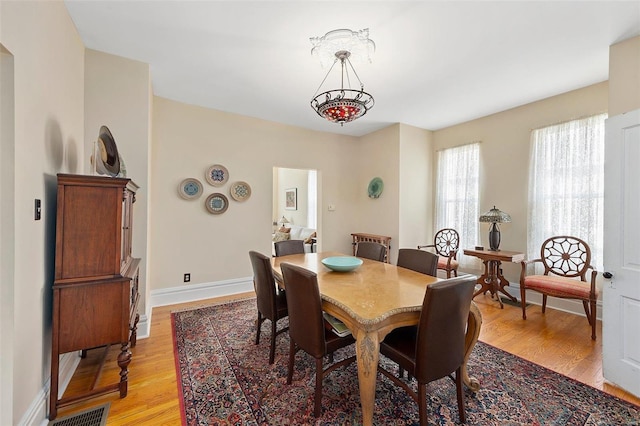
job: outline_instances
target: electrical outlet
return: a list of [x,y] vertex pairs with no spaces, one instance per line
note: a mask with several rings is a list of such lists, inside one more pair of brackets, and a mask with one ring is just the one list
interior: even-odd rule
[[190,282],[190,273],[185,273],[184,276],[184,282]]

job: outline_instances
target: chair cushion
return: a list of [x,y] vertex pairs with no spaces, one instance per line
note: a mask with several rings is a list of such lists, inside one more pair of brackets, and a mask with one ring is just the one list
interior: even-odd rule
[[[439,256],[438,261],[438,269],[446,269],[449,257],[441,256]],[[451,269],[457,269],[458,267],[458,261],[454,259],[451,259]]]
[[[557,276],[537,275],[532,275],[524,277],[524,284],[526,288],[542,292],[555,297],[564,297],[585,299],[589,299],[590,295],[590,284],[576,279]],[[597,287],[595,292],[596,298],[599,292]]]

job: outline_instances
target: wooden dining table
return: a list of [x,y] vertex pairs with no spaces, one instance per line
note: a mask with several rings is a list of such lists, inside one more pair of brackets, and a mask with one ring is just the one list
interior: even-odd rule
[[[362,411],[362,420],[364,425],[372,425],[379,354],[379,344],[390,331],[399,327],[418,324],[426,287],[441,280],[440,279],[387,263],[364,259],[362,265],[353,271],[345,272],[335,272],[322,265],[321,260],[326,257],[346,255],[336,252],[322,252],[273,257],[271,263],[275,277],[279,284],[284,286],[280,265],[286,262],[316,272],[324,311],[343,321],[350,330],[355,339],[359,387]],[[479,381],[468,374],[467,361],[478,339],[482,318],[477,306],[472,301],[465,340],[465,356],[462,371],[462,379],[466,386],[473,391],[479,390]]]

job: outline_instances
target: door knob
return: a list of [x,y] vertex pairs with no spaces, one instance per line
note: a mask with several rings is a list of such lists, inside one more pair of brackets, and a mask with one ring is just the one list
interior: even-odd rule
[[603,272],[603,277],[607,279],[611,279],[613,276],[614,275],[610,272],[606,271],[607,272]]

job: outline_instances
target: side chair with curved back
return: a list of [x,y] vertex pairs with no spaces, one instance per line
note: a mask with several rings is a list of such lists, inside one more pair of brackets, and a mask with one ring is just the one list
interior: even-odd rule
[[429,248],[433,248],[435,252],[439,257],[438,264],[438,269],[445,271],[447,278],[451,278],[451,274],[453,271],[454,276],[458,276],[457,272],[458,268],[457,253],[459,249],[459,241],[460,241],[458,232],[452,228],[444,228],[436,232],[434,239],[434,243],[427,245],[419,245],[417,249]]
[[431,276],[437,276],[438,255],[427,251],[416,249],[404,248],[399,250],[398,255],[397,266],[413,270]]
[[[592,330],[591,339],[596,340],[596,304],[599,293],[596,283],[597,272],[591,264],[591,250],[587,243],[579,238],[571,236],[553,236],[542,243],[540,254],[541,258],[521,263],[520,289],[521,295],[522,316],[526,321],[526,290],[532,290],[542,294],[542,313],[546,310],[547,296],[570,299],[577,299],[582,301],[586,316]],[[527,265],[537,263],[542,263],[544,270],[542,275],[526,275]],[[587,282],[587,271],[591,269],[589,282]]]
[[473,276],[465,276],[436,283],[428,286],[424,298],[418,327],[401,327],[388,334],[380,344],[380,353],[398,364],[400,373],[404,368],[418,381],[418,394],[405,382],[380,366],[377,369],[396,384],[401,387],[415,400],[419,407],[420,426],[427,425],[427,384],[433,381],[448,376],[455,382],[460,423],[466,422],[464,394],[462,387],[461,369],[464,362],[465,334],[472,297],[477,278]]
[[303,240],[286,240],[280,241],[274,243],[276,257],[294,254],[303,254],[305,253]]
[[314,417],[319,417],[321,413],[322,391],[322,381],[330,372],[339,367],[349,364],[355,360],[355,355],[332,364],[323,371],[323,356],[332,354],[339,349],[355,343],[354,338],[350,335],[340,338],[326,327],[321,304],[321,300],[316,273],[288,263],[282,263],[281,267],[284,284],[286,289],[289,314],[290,351],[288,369],[287,383],[291,385],[296,351],[301,349],[316,359],[316,375],[314,403]]
[[365,258],[377,261],[384,262],[386,253],[386,247],[382,244],[375,242],[371,242],[363,241],[357,243],[355,256],[358,257]]
[[286,296],[285,292],[277,290],[269,258],[261,253],[254,251],[250,251],[249,253],[254,275],[254,288],[256,293],[256,297],[258,316],[256,323],[257,330],[255,344],[259,344],[261,327],[262,323],[268,318],[271,322],[271,338],[269,358],[269,364],[274,364],[276,337],[279,334],[288,330],[286,327],[277,331],[277,321],[288,316]]

